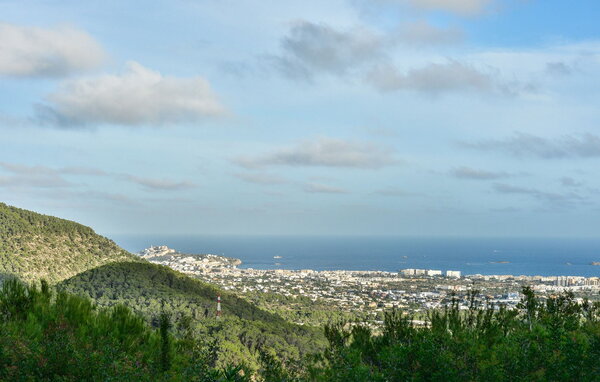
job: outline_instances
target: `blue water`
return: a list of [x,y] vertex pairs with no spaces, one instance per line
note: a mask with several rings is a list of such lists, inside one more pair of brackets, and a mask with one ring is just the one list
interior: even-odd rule
[[[461,271],[465,274],[551,275],[600,276],[600,266],[591,266],[591,262],[600,260],[600,239],[523,239],[493,238],[485,239],[378,237],[362,237],[212,236],[112,236],[117,243],[131,252],[137,252],[152,245],[165,245],[185,253],[213,253],[241,259],[245,268],[266,269],[360,270],[372,270],[395,271],[406,268],[417,268]],[[508,261],[505,265],[491,262]],[[280,255],[282,259],[273,259]]]

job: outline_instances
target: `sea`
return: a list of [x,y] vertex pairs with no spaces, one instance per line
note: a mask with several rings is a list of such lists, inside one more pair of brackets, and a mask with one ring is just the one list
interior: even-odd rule
[[181,252],[194,254],[209,253],[242,259],[241,268],[298,270],[303,269],[320,270],[374,270],[394,272],[407,268],[461,271],[463,275],[475,274],[490,275],[571,276],[600,277],[600,266],[591,265],[592,262],[600,262],[600,239],[526,238],[444,238],[368,236],[216,236],[112,235],[115,242],[131,252],[137,252],[152,245],[166,245]]

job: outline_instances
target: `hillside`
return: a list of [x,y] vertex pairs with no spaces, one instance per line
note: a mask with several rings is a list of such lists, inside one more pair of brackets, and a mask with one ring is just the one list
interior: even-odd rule
[[120,248],[112,241],[95,233],[91,228],[74,222],[10,206],[0,203],[0,278],[12,275],[24,281],[31,281],[43,278],[52,283],[68,278],[92,268],[116,261],[125,260],[135,260],[137,257]]
[[168,310],[184,304],[186,308],[186,312],[196,318],[202,318],[208,309],[207,317],[214,318],[215,314],[217,295],[221,295],[223,303],[222,308],[223,315],[233,315],[244,319],[274,321],[284,321],[279,316],[260,310],[246,301],[228,292],[222,291],[211,285],[198,281],[164,266],[143,262],[119,262],[101,266],[84,272],[62,282],[58,285],[70,291],[85,295],[93,299],[100,305],[113,305],[117,303],[133,300],[132,308],[139,311],[160,310],[162,303]]
[[[163,310],[171,314],[182,336],[187,330],[196,338],[211,338],[219,348],[219,360],[222,365],[242,362],[254,368],[258,368],[258,350],[269,349],[283,359],[298,359],[305,354],[318,352],[324,348],[326,342],[321,330],[292,324],[275,314],[264,311],[243,299],[163,266],[142,262],[120,262],[105,265],[82,273],[60,283],[59,288],[79,295],[89,297],[102,306],[110,306],[121,303],[126,305],[145,316],[148,322],[157,326],[159,313]],[[216,319],[216,298],[220,293],[222,301],[222,318]]]
[[[267,312],[230,293],[225,292],[163,266],[152,264],[120,248],[112,241],[97,234],[90,228],[74,222],[0,204],[0,279],[15,276],[21,280],[28,282],[44,279],[61,289],[91,299],[100,306],[109,307],[122,304],[143,315],[148,323],[157,327],[159,314],[164,311],[170,314],[174,321],[178,335],[211,340],[219,350],[219,363],[223,365],[242,362],[257,369],[259,350],[268,349],[285,359],[298,359],[304,354],[317,352],[325,346],[324,334],[318,329],[294,325],[275,314]],[[223,301],[223,318],[216,320],[216,297],[220,293]]]
[[177,338],[170,334],[169,316],[163,315],[160,321],[160,329],[156,330],[145,324],[143,318],[121,305],[106,309],[97,307],[88,299],[63,292],[54,293],[47,284],[26,286],[13,278],[0,287],[0,375],[0,381],[185,381],[219,382],[234,381],[249,381],[250,374],[233,365],[218,369],[214,368],[214,360],[209,349],[196,342]]

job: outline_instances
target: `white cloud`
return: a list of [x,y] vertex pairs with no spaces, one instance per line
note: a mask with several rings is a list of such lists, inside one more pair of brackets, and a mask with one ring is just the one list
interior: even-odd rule
[[302,21],[292,27],[288,35],[283,38],[282,42],[283,54],[273,58],[278,69],[290,77],[310,77],[315,70],[332,74],[342,74],[349,70],[373,59],[381,55],[382,40],[377,35],[364,28],[359,28],[341,31],[324,24],[318,24]]
[[[99,177],[108,177],[118,180],[130,182],[139,185],[148,190],[153,190],[174,191],[195,188],[197,185],[189,181],[177,181],[165,179],[151,178],[122,173],[111,173],[100,169],[89,167],[72,167],[54,168],[38,165],[32,166],[14,163],[0,162],[0,187],[12,187],[16,186],[36,188],[67,187],[65,186],[82,185],[69,182],[65,178],[86,176]],[[2,176],[2,172],[10,173],[10,176]]]
[[78,166],[69,166],[59,170],[60,173],[70,175],[96,176],[105,176],[110,175],[103,170],[95,168]]
[[148,69],[137,63],[130,62],[126,73],[119,75],[104,75],[96,77],[78,79],[66,82],[58,91],[48,97],[49,104],[39,106],[38,117],[44,122],[66,127],[71,127],[106,124],[137,126],[142,125],[161,125],[182,122],[196,122],[212,116],[218,116],[225,113],[225,109],[217,99],[208,81],[201,77],[181,78],[164,76],[159,72]]
[[328,185],[317,183],[310,183],[306,185],[305,184],[304,190],[305,192],[312,193],[317,193],[338,194],[342,194],[347,193],[347,190],[340,188]]
[[503,139],[486,140],[477,142],[464,142],[460,144],[462,147],[486,151],[498,151],[505,152],[511,155],[519,156],[528,156],[546,159],[575,158],[595,158],[600,157],[600,136],[589,133],[577,135],[564,135],[560,137],[548,138],[538,136],[524,133],[516,133],[513,136]]
[[578,187],[582,186],[582,183],[572,178],[572,177],[565,176],[560,178],[560,182],[563,186],[568,187]]
[[0,162],[0,169],[12,175],[6,176],[2,176],[0,173],[0,187],[15,188],[46,188],[65,187],[70,185],[56,170],[43,166],[31,166],[4,162]]
[[425,13],[430,12],[441,12],[463,17],[473,17],[484,14],[488,11],[493,10],[494,5],[502,2],[499,0],[351,0],[360,10],[368,12],[376,12],[383,15],[389,16],[391,12],[400,11],[404,14],[409,14],[417,12]]
[[275,185],[288,183],[288,180],[280,176],[266,173],[239,173],[234,175],[235,177],[246,182],[250,183],[266,185]]
[[188,189],[196,187],[195,184],[188,181],[173,181],[165,179],[146,178],[132,175],[123,174],[119,176],[119,177],[139,185],[147,189],[154,190],[179,190]]
[[424,196],[421,194],[407,191],[403,189],[395,187],[389,187],[387,188],[374,191],[373,194],[390,197],[399,197],[420,196]]
[[541,190],[535,188],[515,186],[513,185],[501,183],[497,183],[493,185],[493,189],[496,193],[503,194],[508,194],[525,195],[549,204],[554,208],[558,208],[571,207],[575,204],[584,203],[588,202],[587,198],[573,192],[565,193],[558,193]]
[[496,85],[491,75],[482,72],[471,66],[454,61],[446,63],[435,63],[416,69],[412,69],[405,73],[400,72],[396,67],[389,65],[381,65],[369,73],[367,77],[367,81],[380,90],[385,91],[408,90],[414,90],[433,94],[449,91],[471,90],[487,92],[497,90],[503,90]]
[[393,1],[398,1],[401,3],[406,4],[414,8],[429,11],[443,11],[465,16],[471,16],[483,13],[488,7],[492,4],[493,0],[390,0]]
[[71,27],[43,28],[18,26],[6,23],[0,23],[0,75],[28,77],[29,76],[47,76],[51,77],[68,75],[73,72],[81,71],[99,66],[105,60],[105,52],[93,38],[83,31]]
[[456,27],[450,27],[444,28],[436,26],[424,20],[401,25],[393,38],[399,42],[411,45],[437,45],[458,43],[463,40],[464,34],[462,30]]
[[453,169],[451,173],[454,177],[461,179],[478,180],[487,180],[498,179],[510,177],[513,175],[506,172],[496,172],[479,169],[475,169],[470,167],[463,167],[465,166]]
[[238,158],[236,162],[241,165],[248,168],[277,165],[286,166],[314,166],[337,167],[368,168],[378,168],[396,163],[391,149],[373,143],[357,142],[325,137],[302,142],[294,146],[283,148],[262,156]]
[[546,65],[546,71],[549,75],[554,76],[564,76],[572,74],[573,70],[571,67],[563,62],[548,62]]
[[[558,44],[526,49],[486,48],[447,50],[438,49],[442,44],[460,43],[464,39],[463,30],[456,26],[434,23],[425,18],[418,21],[400,23],[396,29],[374,29],[368,26],[342,27],[318,23],[302,22],[294,25],[282,39],[282,50],[277,56],[270,56],[272,64],[282,73],[290,77],[311,80],[320,74],[335,76],[352,81],[357,78],[366,79],[367,83],[383,91],[411,90],[433,94],[456,92],[488,93],[503,96],[517,96],[530,99],[548,99],[564,92],[564,86],[584,87],[590,81],[579,81],[585,76],[589,77],[598,71],[599,43],[593,40],[576,43]],[[570,94],[578,94],[576,88]]]

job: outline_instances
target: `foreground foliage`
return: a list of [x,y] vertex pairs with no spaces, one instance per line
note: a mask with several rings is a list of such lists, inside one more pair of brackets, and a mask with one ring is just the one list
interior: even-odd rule
[[367,327],[338,324],[327,326],[325,330],[330,345],[320,358],[321,365],[314,366],[308,376],[278,371],[283,376],[280,380],[304,379],[320,381],[547,381],[600,381],[600,303],[577,303],[569,293],[543,301],[537,300],[531,289],[525,288],[523,292],[525,297],[518,310],[510,310],[478,307],[473,293],[469,311],[461,312],[457,303],[443,311],[430,312],[428,327],[414,327],[409,318],[396,312],[387,313],[382,335],[374,335]]
[[218,368],[214,366],[214,357],[210,349],[201,342],[175,338],[169,333],[170,319],[166,314],[162,316],[159,331],[151,329],[143,319],[124,306],[116,306],[110,309],[98,309],[89,300],[63,292],[53,293],[45,282],[39,289],[33,286],[27,287],[12,278],[3,283],[0,293],[0,381],[7,381],[182,381],[249,381],[249,374],[240,367]]
[[[324,349],[327,342],[321,330],[317,328],[292,324],[276,314],[265,311],[232,293],[220,290],[211,285],[189,277],[166,267],[146,262],[120,262],[105,265],[82,273],[59,284],[59,288],[75,294],[93,299],[97,304],[107,307],[122,304],[130,307],[145,317],[146,321],[154,327],[159,327],[159,317],[161,310],[169,313],[173,321],[173,330],[182,336],[197,338],[209,338],[217,344],[217,365],[223,366],[242,363],[255,370],[260,368],[260,349],[269,349],[281,359],[298,361],[308,354],[318,352]],[[221,295],[222,301],[223,316],[216,320],[216,295]]]
[[120,304],[110,308],[98,308],[87,299],[64,292],[53,293],[46,283],[42,282],[41,288],[27,287],[15,280],[7,280],[0,290],[0,380],[77,381],[81,380],[154,381],[385,381],[600,381],[600,303],[577,303],[569,293],[542,301],[536,298],[529,288],[524,289],[525,297],[518,310],[478,306],[473,293],[470,310],[461,311],[457,303],[442,311],[430,311],[428,327],[415,327],[409,318],[396,311],[388,312],[382,332],[375,334],[365,326],[340,323],[327,325],[324,331],[329,344],[326,350],[302,361],[290,361],[267,345],[257,344],[255,352],[260,361],[259,368],[242,367],[232,363],[218,365],[218,353],[232,351],[222,347],[223,337],[217,332],[199,335],[190,324],[180,323],[177,331],[168,312],[164,311],[158,315],[157,330],[146,324],[142,318]]

